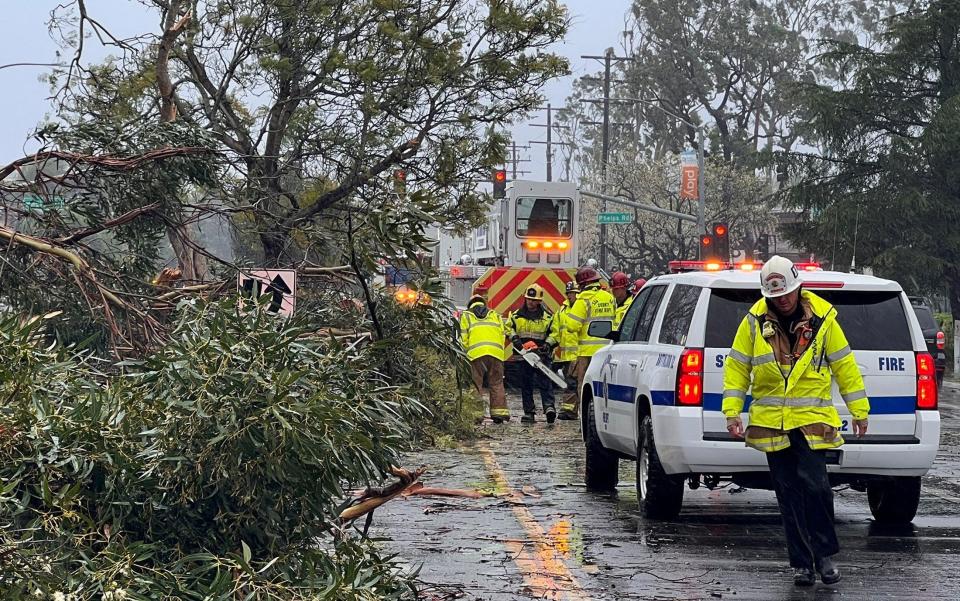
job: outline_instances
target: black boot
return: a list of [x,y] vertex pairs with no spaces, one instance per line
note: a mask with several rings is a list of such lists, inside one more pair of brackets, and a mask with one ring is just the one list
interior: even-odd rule
[[521,423],[525,423],[530,424],[535,423],[535,415],[532,413],[525,413],[521,418]]
[[554,407],[548,407],[545,412],[546,418],[548,424],[552,424],[556,421],[557,413]]
[[806,568],[795,568],[793,577],[795,586],[813,586],[817,580],[813,570]]
[[829,585],[837,583],[841,580],[841,573],[838,567],[833,562],[831,558],[827,557],[819,560],[818,563],[817,570],[823,583]]

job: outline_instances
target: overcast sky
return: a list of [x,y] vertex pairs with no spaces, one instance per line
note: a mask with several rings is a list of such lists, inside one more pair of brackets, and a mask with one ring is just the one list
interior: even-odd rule
[[[555,106],[562,106],[570,90],[572,78],[598,71],[599,63],[578,58],[582,55],[602,55],[605,48],[612,46],[619,49],[624,25],[624,17],[631,0],[565,0],[574,23],[564,43],[557,46],[555,51],[570,58],[573,76],[552,83],[547,90],[547,99]],[[38,79],[50,68],[32,67],[0,68],[0,116],[0,166],[37,149],[36,142],[26,140],[35,127],[51,110],[49,86]],[[4,15],[0,22],[0,65],[23,62],[38,63],[57,63],[57,45],[47,30],[48,13],[63,0],[0,0]],[[86,0],[88,12],[119,37],[155,31],[159,28],[154,13],[133,0]],[[531,171],[527,178],[542,179],[545,173],[545,149],[543,145],[534,145],[522,155],[531,161],[521,167]],[[546,140],[545,128],[518,126],[513,131],[518,144],[525,144],[530,140]],[[85,48],[85,58],[89,61],[104,57],[109,51],[101,48],[96,38],[89,38]],[[554,178],[560,179],[560,160],[554,160]],[[532,122],[545,123],[545,117],[541,114],[533,116]]]

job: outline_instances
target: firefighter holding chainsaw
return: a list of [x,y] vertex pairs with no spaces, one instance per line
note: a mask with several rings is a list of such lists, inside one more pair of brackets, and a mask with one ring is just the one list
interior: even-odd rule
[[[559,324],[554,317],[543,305],[545,291],[539,284],[533,284],[524,291],[523,305],[508,317],[506,325],[507,333],[517,352],[536,352],[543,364],[549,369],[554,350],[557,345],[560,335]],[[520,370],[521,394],[524,414],[521,423],[535,423],[535,415],[534,388],[539,389],[544,414],[548,423],[553,423],[557,415],[552,382],[545,374],[525,361],[519,362]]]

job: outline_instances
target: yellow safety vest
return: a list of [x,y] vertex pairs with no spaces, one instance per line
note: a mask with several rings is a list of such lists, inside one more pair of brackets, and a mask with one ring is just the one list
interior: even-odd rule
[[555,354],[555,360],[561,362],[571,362],[577,359],[579,336],[579,330],[574,330],[568,326],[566,315],[572,306],[567,299],[559,309],[554,319],[560,330],[559,337],[559,345]]
[[866,419],[870,406],[861,374],[847,340],[836,318],[836,309],[829,303],[811,292],[803,291],[801,301],[821,323],[813,338],[793,365],[781,365],[776,358],[773,347],[763,335],[763,324],[770,319],[765,299],[759,300],[741,322],[725,363],[722,411],[729,418],[740,416],[749,390],[752,394],[746,443],[750,446],[766,452],[781,450],[790,446],[785,432],[801,427],[812,449],[834,448],[844,444],[839,432],[841,422],[832,400],[832,376],[836,378],[839,390],[854,420]]
[[607,339],[588,336],[589,323],[599,320],[614,320],[616,311],[616,301],[611,293],[600,288],[600,284],[592,284],[581,292],[573,306],[565,315],[567,326],[577,332],[578,346],[577,357],[591,357],[601,348],[611,342]]
[[[470,310],[462,311],[460,322],[460,330],[461,342],[469,360],[474,360],[484,356],[492,356],[500,360],[504,360],[504,326],[500,317],[495,311],[491,310],[482,319]],[[480,304],[475,302],[471,308]]]
[[505,325],[507,336],[511,338],[516,335],[524,342],[531,340],[538,342],[545,342],[552,345],[556,345],[560,334],[557,321],[552,314],[544,309],[540,319],[532,319],[524,316],[519,310],[511,313]]
[[613,327],[614,330],[619,330],[624,317],[628,309],[632,303],[634,299],[634,295],[629,295],[624,301],[624,303],[618,307],[617,306]]

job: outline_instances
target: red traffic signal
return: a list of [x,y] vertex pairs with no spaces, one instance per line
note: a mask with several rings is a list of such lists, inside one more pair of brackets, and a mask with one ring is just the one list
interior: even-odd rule
[[505,169],[495,169],[492,174],[493,188],[493,196],[498,199],[506,197],[506,190],[507,174]]
[[715,250],[715,243],[713,235],[709,234],[704,234],[699,237],[699,259],[703,261],[715,258],[716,253]]
[[721,222],[719,223],[714,223],[712,229],[714,241],[715,253],[722,261],[730,261],[729,228],[727,224]]

